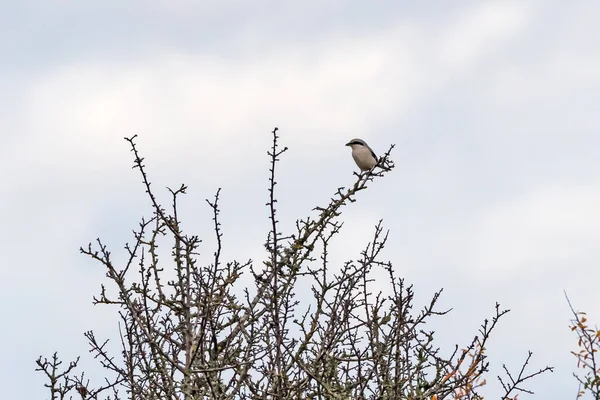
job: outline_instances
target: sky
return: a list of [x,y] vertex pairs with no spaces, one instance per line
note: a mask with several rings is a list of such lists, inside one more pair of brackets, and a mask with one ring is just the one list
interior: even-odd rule
[[338,0],[304,1],[129,1],[77,2],[45,1],[0,2],[0,180],[2,184],[0,246],[0,371],[3,399],[45,398],[44,378],[34,371],[36,357],[57,351],[66,361],[82,354],[82,366],[97,372],[82,333],[92,329],[100,336],[115,337],[114,309],[92,305],[92,297],[106,280],[101,266],[79,254],[78,247],[101,237],[118,258],[141,217],[152,212],[123,137],[138,134],[137,142],[160,201],[168,202],[167,186],[189,185],[182,211],[189,229],[203,237],[206,255],[212,254],[210,208],[203,202],[221,188],[225,254],[231,259],[264,259],[262,244],[268,230],[267,195],[269,133],[276,125],[288,150],[280,163],[278,188],[282,226],[290,228],[316,206],[325,204],[338,187],[352,184],[355,167],[345,142],[359,136],[381,154],[393,143],[394,171],[359,194],[358,201],[343,209],[344,227],[333,250],[339,259],[356,258],[381,218],[391,237],[383,256],[393,262],[396,273],[414,285],[417,305],[424,305],[435,291],[444,287],[441,303],[454,311],[433,322],[444,348],[468,342],[484,318],[492,316],[495,302],[510,310],[488,345],[492,372],[482,394],[498,399],[501,391],[495,378],[503,364],[517,369],[531,349],[534,369],[552,365],[556,370],[529,383],[537,398],[575,398],[576,336],[568,328],[570,313],[563,292],[600,325],[600,206],[600,50],[600,3],[592,1],[562,2],[549,0],[420,2]]

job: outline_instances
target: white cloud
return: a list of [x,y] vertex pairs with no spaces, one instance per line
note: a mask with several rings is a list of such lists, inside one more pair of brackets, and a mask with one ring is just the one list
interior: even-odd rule
[[[577,110],[589,107],[588,99],[597,93],[600,82],[600,53],[591,50],[596,46],[597,36],[593,31],[596,23],[595,16],[600,10],[600,6],[581,3],[573,7],[567,7],[555,18],[572,22],[557,26],[550,32],[544,32],[543,42],[533,57],[504,58],[487,81],[490,90],[486,92],[486,97],[493,107],[502,107],[512,110],[523,110],[529,113],[548,105],[553,105],[560,101],[559,105]],[[563,118],[568,118],[571,113],[564,113]],[[575,124],[580,121],[569,121]],[[589,125],[590,120],[583,123]],[[532,103],[538,107],[531,107]]]
[[558,265],[568,265],[570,260],[575,260],[595,249],[600,241],[600,210],[597,205],[600,201],[600,182],[591,182],[587,184],[576,184],[570,183],[537,188],[510,202],[495,207],[485,213],[474,231],[472,244],[473,248],[473,266],[490,278],[500,275],[506,276],[522,268],[548,268]]
[[175,53],[157,54],[151,62],[127,65],[83,63],[69,65],[33,81],[27,92],[23,125],[27,135],[13,145],[17,147],[29,142],[29,152],[10,152],[3,164],[29,165],[33,168],[49,168],[62,173],[78,173],[95,163],[102,163],[104,170],[109,170],[123,153],[122,137],[138,133],[143,139],[146,155],[171,159],[191,158],[199,168],[214,167],[226,153],[230,156],[227,166],[235,169],[247,158],[268,147],[269,131],[276,124],[288,134],[287,144],[311,145],[317,137],[321,145],[342,141],[367,131],[371,123],[392,112],[399,115],[406,111],[407,102],[397,101],[396,92],[404,97],[413,90],[409,81],[415,66],[400,53],[367,41],[360,43],[334,44],[330,47],[319,49],[317,54],[300,54],[293,51],[240,65],[227,60],[188,56]]
[[[240,64],[239,60],[184,54],[164,49],[148,55],[145,59],[126,63],[86,60],[62,66],[32,80],[25,91],[24,135],[14,147],[30,142],[30,150],[26,153],[14,152],[3,162],[73,173],[94,164],[108,170],[123,151],[122,137],[138,133],[143,137],[146,156],[191,160],[201,169],[214,167],[225,154],[231,155],[228,164],[233,168],[268,145],[268,132],[274,124],[286,130],[289,145],[310,146],[318,139],[321,147],[357,136],[366,136],[379,122],[390,118],[401,120],[413,111],[444,82],[429,56],[424,56],[422,47],[427,41],[424,33],[407,24],[398,24],[361,39],[335,39],[313,46],[287,49],[283,52],[249,59]],[[523,12],[522,7],[497,5],[482,8],[466,19],[474,21],[481,17],[487,24],[465,23],[469,30],[453,35],[454,39],[434,36],[434,42],[441,40],[442,58],[465,35],[477,37],[478,44],[468,47],[469,56],[459,63],[462,67],[493,48],[497,37],[507,35],[518,28]]]
[[439,44],[439,60],[443,65],[452,69],[461,69],[473,63],[479,58],[493,53],[498,45],[513,37],[525,28],[531,16],[531,4],[524,2],[494,1],[479,4],[474,8],[465,9],[463,14],[451,24],[440,30],[442,38]]

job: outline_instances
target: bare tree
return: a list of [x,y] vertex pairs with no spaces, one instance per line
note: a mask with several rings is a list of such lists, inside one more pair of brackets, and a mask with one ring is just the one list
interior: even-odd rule
[[[445,355],[434,343],[435,332],[425,330],[424,322],[433,317],[445,315],[451,310],[438,310],[439,290],[422,309],[414,310],[412,287],[396,274],[390,261],[380,260],[380,253],[389,240],[380,220],[374,228],[372,239],[356,259],[332,266],[329,257],[329,246],[342,227],[340,219],[342,208],[355,201],[358,193],[389,172],[378,168],[357,175],[352,187],[338,187],[328,204],[314,209],[313,215],[296,221],[294,232],[283,232],[277,219],[276,168],[280,158],[288,149],[280,146],[276,127],[271,146],[268,194],[270,227],[265,244],[268,256],[260,266],[251,261],[226,261],[222,259],[223,234],[219,220],[219,191],[207,204],[212,210],[216,247],[210,264],[201,266],[198,261],[200,238],[184,231],[178,212],[178,202],[187,189],[184,185],[170,192],[172,201],[168,209],[161,205],[154,194],[134,137],[127,138],[151,206],[152,216],[142,220],[131,244],[126,245],[127,259],[117,262],[100,239],[80,250],[106,268],[109,287],[103,285],[94,303],[115,306],[119,314],[118,338],[122,348],[120,355],[109,354],[106,340],[98,340],[92,331],[84,333],[93,352],[108,374],[101,383],[91,384],[84,373],[75,375],[78,359],[62,371],[56,353],[51,360],[38,358],[38,369],[47,375],[51,399],[64,399],[72,392],[85,399],[354,399],[481,399],[478,389],[486,383],[484,377],[489,365],[485,353],[488,340],[498,322],[508,311],[496,306],[491,319],[484,321],[478,333],[462,347],[457,346]],[[531,353],[517,376],[500,379],[507,399],[520,391],[530,392],[520,386],[523,381],[552,368],[548,367],[532,374],[524,373]],[[373,276],[376,269],[384,270],[392,284],[389,294],[376,290]],[[379,161],[391,171],[395,167],[390,156],[393,144]],[[165,262],[159,249],[164,242],[169,242],[171,259]],[[300,284],[310,286],[310,295],[298,296],[296,291]]]

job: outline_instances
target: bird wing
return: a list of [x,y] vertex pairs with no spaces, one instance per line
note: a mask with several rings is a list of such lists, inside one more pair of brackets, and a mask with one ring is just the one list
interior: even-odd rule
[[373,156],[377,163],[379,161],[378,158],[371,148],[368,146],[367,146],[372,156]]

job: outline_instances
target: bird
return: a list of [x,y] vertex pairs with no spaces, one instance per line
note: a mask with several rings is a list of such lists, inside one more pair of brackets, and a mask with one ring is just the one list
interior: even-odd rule
[[379,159],[373,151],[367,144],[364,140],[356,138],[348,142],[345,146],[350,146],[352,150],[352,156],[355,162],[362,172],[368,171],[374,168],[378,163]]

